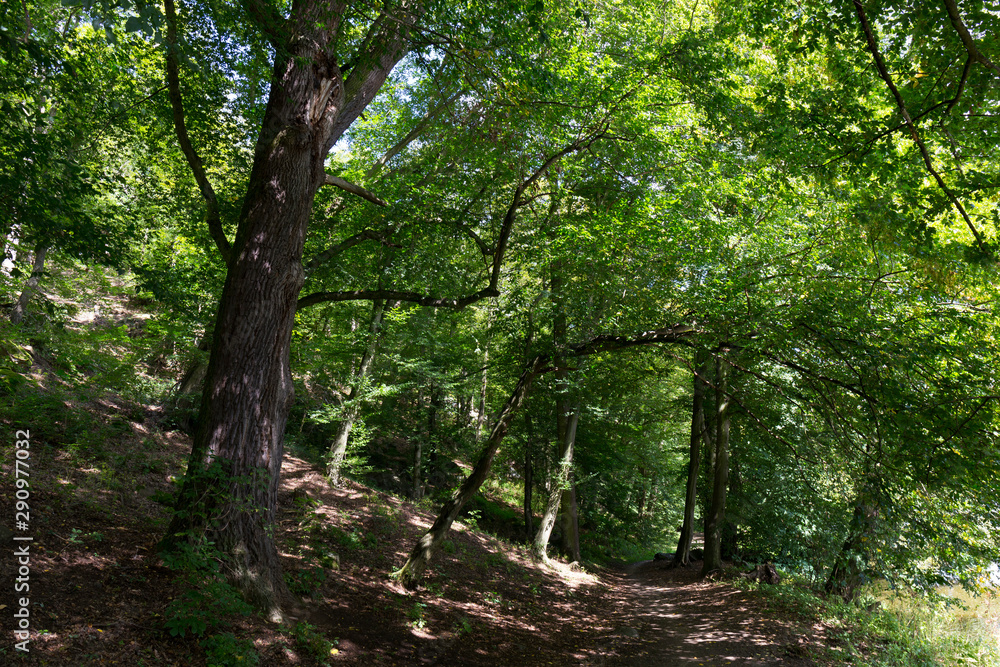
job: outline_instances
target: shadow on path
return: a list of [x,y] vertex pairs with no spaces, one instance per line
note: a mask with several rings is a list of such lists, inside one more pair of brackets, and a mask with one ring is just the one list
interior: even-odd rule
[[810,644],[822,642],[822,628],[816,628],[817,636],[810,636],[791,620],[776,612],[761,608],[761,602],[731,586],[699,580],[700,562],[689,568],[668,569],[665,561],[644,561],[627,567],[614,581],[612,594],[620,598],[613,620],[616,630],[603,664],[608,667],[687,666],[698,667],[733,666],[750,667],[779,665],[783,667],[803,667],[817,664],[806,657]]

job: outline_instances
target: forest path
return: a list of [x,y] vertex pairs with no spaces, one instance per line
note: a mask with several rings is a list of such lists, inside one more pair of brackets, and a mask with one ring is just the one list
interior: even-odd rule
[[730,586],[699,580],[699,567],[668,569],[665,561],[642,561],[604,578],[611,588],[608,594],[615,597],[616,655],[608,657],[604,664],[610,667],[690,666],[695,667],[736,666],[751,667],[779,665],[783,667],[798,667],[817,664],[807,658],[811,644],[823,642],[822,628],[802,628],[791,618],[763,607],[760,600]]

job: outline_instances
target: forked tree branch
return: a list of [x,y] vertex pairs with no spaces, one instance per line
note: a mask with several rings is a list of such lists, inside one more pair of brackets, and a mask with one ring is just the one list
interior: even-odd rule
[[165,60],[166,64],[167,84],[171,104],[174,127],[178,142],[206,203],[206,219],[210,234],[215,242],[224,262],[228,265],[232,254],[232,248],[222,227],[221,216],[215,192],[208,179],[203,165],[191,142],[186,126],[184,109],[180,90],[178,53],[177,20],[174,0],[164,0],[167,27]]
[[1000,67],[993,63],[990,59],[980,52],[972,36],[962,20],[956,0],[943,0],[952,24],[959,36],[968,54],[971,59],[1000,74]]
[[972,221],[961,202],[955,194],[947,185],[934,166],[925,144],[919,134],[915,124],[909,113],[904,101],[888,70],[878,47],[878,43],[863,6],[860,0],[853,0],[862,27],[869,51],[872,53],[876,67],[894,97],[897,106],[910,132],[912,139],[917,146],[922,156],[926,168],[959,213],[972,233],[981,251],[988,256],[993,256],[982,235]]
[[392,69],[408,49],[407,34],[414,24],[413,15],[421,11],[421,3],[410,0],[403,0],[392,9],[386,7],[371,25],[354,58],[343,66],[342,71],[348,73],[344,82],[344,105],[337,117],[327,150],[350,127],[384,83]]

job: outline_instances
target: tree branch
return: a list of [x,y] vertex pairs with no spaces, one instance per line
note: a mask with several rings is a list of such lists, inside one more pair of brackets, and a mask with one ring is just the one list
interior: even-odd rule
[[456,310],[460,310],[471,304],[486,298],[500,296],[500,292],[490,286],[467,296],[458,298],[445,298],[423,295],[417,292],[386,290],[365,290],[326,292],[319,292],[308,295],[299,299],[297,305],[298,310],[322,303],[363,300],[386,299],[391,301],[408,302],[429,307],[451,308]]
[[341,178],[326,174],[324,183],[327,185],[332,185],[345,191],[363,198],[377,205],[385,207],[389,204],[368,190],[362,187]]
[[430,108],[411,130],[399,141],[394,145],[377,161],[369,168],[365,175],[369,179],[377,177],[386,163],[401,152],[411,143],[426,130],[431,121],[460,96],[463,91],[459,91]]
[[168,87],[175,131],[179,144],[206,203],[206,219],[210,233],[224,261],[228,266],[232,253],[232,249],[223,229],[219,207],[215,193],[208,179],[201,160],[194,149],[187,131],[182,98],[180,93],[177,30],[177,21],[174,0],[164,0],[167,25],[165,61]]
[[384,83],[390,72],[406,51],[405,34],[412,26],[410,10],[413,3],[405,0],[397,5],[394,11],[384,10],[372,24],[354,59],[350,62],[350,72],[344,83],[344,105],[337,118],[332,132],[330,146],[350,127]]
[[583,343],[568,346],[571,356],[584,356],[600,352],[618,350],[643,345],[667,343],[679,343],[699,333],[695,327],[688,325],[681,324],[645,332],[634,337],[605,335],[597,336]]
[[[513,226],[516,220],[517,212],[521,205],[524,190],[539,179],[553,163],[563,156],[586,147],[602,136],[603,130],[599,130],[584,138],[579,138],[552,155],[515,189],[509,206],[504,216],[500,232],[492,256],[492,267],[488,286],[468,296],[453,298],[446,298],[423,295],[415,292],[386,290],[364,290],[325,292],[317,292],[298,299],[297,310],[325,302],[382,299],[410,302],[423,306],[449,308],[459,310],[480,300],[501,295],[498,288],[503,261]],[[336,253],[332,248],[324,253],[324,260]],[[313,266],[321,261],[318,257],[309,263]],[[351,244],[354,245],[364,239],[359,239]],[[477,244],[482,248],[486,245],[481,242]]]
[[949,17],[953,26],[958,34],[971,59],[1000,74],[1000,68],[989,60],[986,56],[979,51],[973,38],[962,20],[957,4],[956,0],[943,0],[948,12]]
[[959,83],[958,88],[954,97],[950,101],[944,112],[945,115],[948,115],[959,100],[964,91],[970,71],[973,60],[970,56],[966,61]]
[[[934,178],[938,185],[950,200],[965,222],[975,238],[978,246],[983,253],[992,257],[992,253],[981,234],[974,224],[958,198],[945,182],[934,166],[928,151],[917,130],[916,126],[907,109],[901,94],[893,82],[878,47],[877,41],[870,25],[861,0],[853,0],[863,30],[868,47],[873,56],[877,68],[881,76],[894,96],[897,106],[906,123],[914,142],[918,147],[927,170]],[[946,3],[954,0],[945,0]]]
[[319,253],[303,266],[307,273],[313,270],[329,259],[367,240],[376,240],[386,242],[387,233],[381,233],[370,229],[366,229],[334,245]]

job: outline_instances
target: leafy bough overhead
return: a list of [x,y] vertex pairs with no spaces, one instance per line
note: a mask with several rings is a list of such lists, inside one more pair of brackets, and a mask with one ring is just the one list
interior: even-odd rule
[[[594,129],[571,142],[549,156],[515,187],[503,217],[497,239],[492,247],[488,246],[477,237],[478,245],[485,259],[489,260],[490,272],[489,282],[487,286],[471,294],[460,297],[438,297],[420,294],[415,292],[386,289],[325,292],[317,292],[298,298],[298,309],[329,302],[364,300],[383,300],[393,302],[409,302],[429,307],[460,309],[487,298],[500,296],[499,285],[504,258],[519,211],[530,199],[524,195],[557,162],[566,155],[588,148],[603,137],[607,130],[606,123],[601,123]],[[363,232],[323,252],[323,260],[329,259],[364,240],[385,238],[374,233]],[[308,266],[316,266],[311,261]]]

